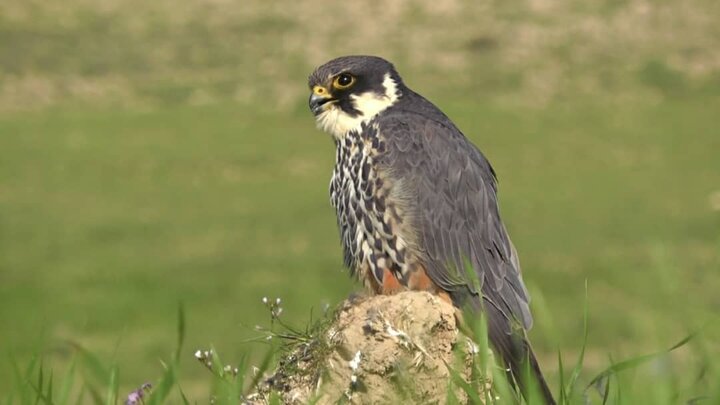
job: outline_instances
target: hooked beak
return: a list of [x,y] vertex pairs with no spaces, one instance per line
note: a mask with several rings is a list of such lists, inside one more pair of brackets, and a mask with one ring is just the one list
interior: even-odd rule
[[328,93],[323,87],[322,91],[318,91],[318,87],[316,87],[311,95],[309,99],[309,107],[313,114],[316,115],[320,114],[324,109],[323,107],[326,103],[330,102],[335,101]]
[[316,115],[320,114],[323,110],[323,105],[333,100],[333,99],[320,96],[316,94],[312,94],[309,99],[309,107],[313,114]]

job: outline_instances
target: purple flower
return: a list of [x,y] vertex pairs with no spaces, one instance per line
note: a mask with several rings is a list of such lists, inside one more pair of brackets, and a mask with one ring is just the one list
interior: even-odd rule
[[125,405],[135,405],[143,403],[142,400],[146,391],[149,392],[152,387],[151,383],[146,383],[136,390],[132,391],[127,397],[126,402],[125,400]]
[[125,405],[135,405],[139,403],[143,397],[144,393],[141,389],[137,389],[139,390],[132,391],[128,396],[125,402]]

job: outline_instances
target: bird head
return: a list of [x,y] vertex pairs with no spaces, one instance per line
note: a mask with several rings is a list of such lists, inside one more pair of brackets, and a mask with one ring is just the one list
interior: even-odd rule
[[398,101],[404,88],[402,81],[391,63],[381,58],[373,56],[344,56],[330,61],[317,68],[309,77],[309,86],[311,93],[309,100],[309,106],[316,118],[318,127],[340,139],[351,130],[356,129]]

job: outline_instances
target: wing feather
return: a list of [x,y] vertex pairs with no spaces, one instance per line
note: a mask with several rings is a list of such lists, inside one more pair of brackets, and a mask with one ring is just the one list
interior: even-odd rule
[[426,262],[428,275],[436,284],[450,293],[478,295],[473,282],[463,270],[469,264],[480,282],[483,298],[507,318],[519,321],[527,330],[533,323],[528,304],[528,295],[521,278],[519,263],[498,212],[496,180],[493,169],[479,150],[441,113],[430,118],[423,114],[403,110],[398,113],[387,114],[377,120],[381,134],[386,138],[389,147],[379,162],[403,183],[418,234],[418,247]]

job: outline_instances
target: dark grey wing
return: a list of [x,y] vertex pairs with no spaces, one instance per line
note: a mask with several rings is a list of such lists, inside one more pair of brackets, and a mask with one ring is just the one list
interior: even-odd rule
[[[528,330],[532,324],[528,295],[522,281],[517,257],[498,212],[495,175],[488,161],[481,153],[439,110],[430,116],[405,110],[392,113],[378,119],[379,131],[386,140],[388,148],[381,161],[402,184],[418,235],[418,248],[425,257],[428,276],[440,287],[448,292],[459,307],[469,298],[477,297],[480,289],[484,300],[507,320],[509,325],[518,321]],[[469,267],[474,271],[477,281],[467,272]]]

